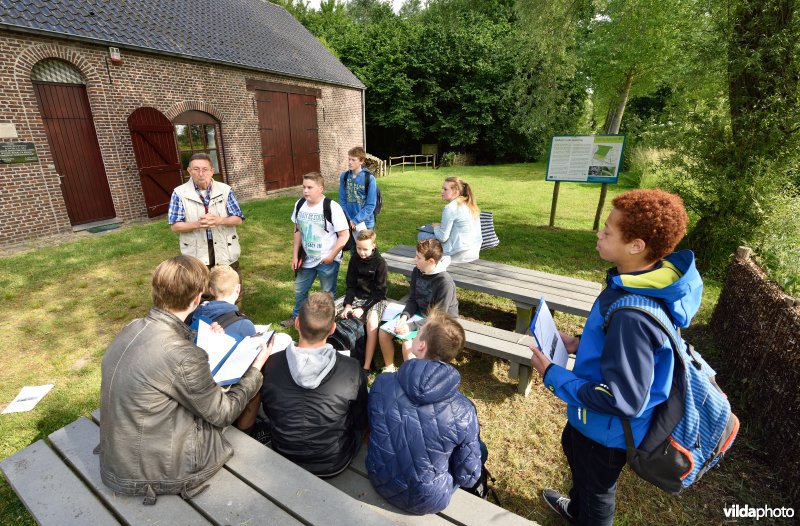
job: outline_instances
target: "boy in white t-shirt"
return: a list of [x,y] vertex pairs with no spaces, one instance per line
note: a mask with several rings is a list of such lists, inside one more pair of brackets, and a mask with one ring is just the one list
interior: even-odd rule
[[322,291],[331,293],[335,299],[338,273],[342,256],[341,252],[349,237],[349,227],[347,219],[340,205],[336,202],[324,196],[324,179],[319,173],[314,172],[303,175],[303,198],[297,201],[290,220],[295,224],[292,262],[291,266],[295,273],[295,305],[290,318],[281,322],[283,327],[292,327],[302,305],[306,299],[316,277],[319,276]]

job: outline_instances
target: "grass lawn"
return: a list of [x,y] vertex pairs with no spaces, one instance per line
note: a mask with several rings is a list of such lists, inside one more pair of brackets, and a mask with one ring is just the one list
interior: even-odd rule
[[[133,318],[144,316],[150,307],[149,280],[155,265],[178,252],[177,236],[170,232],[163,219],[63,245],[0,258],[0,314],[4,343],[0,363],[0,403],[9,403],[23,385],[54,383],[55,387],[32,412],[0,416],[0,458],[4,458],[98,407],[101,357],[112,337]],[[574,183],[561,185],[555,229],[547,228],[553,184],[544,181],[543,164],[491,166],[399,172],[379,181],[385,204],[378,221],[378,248],[414,243],[417,226],[439,219],[443,203],[438,196],[441,183],[446,176],[459,175],[473,185],[481,209],[493,212],[501,246],[482,255],[487,259],[602,282],[606,266],[595,253],[592,226],[600,186]],[[543,486],[568,490],[569,470],[560,447],[560,434],[565,421],[564,404],[536,383],[529,398],[520,397],[508,376],[505,362],[469,352],[456,361],[463,378],[462,391],[476,402],[483,437],[490,449],[488,464],[504,507],[543,524],[560,524],[538,497]],[[739,415],[744,425],[732,453],[688,494],[675,499],[646,484],[626,468],[620,481],[617,502],[617,524],[714,524],[724,522],[723,507],[732,503],[775,506],[786,505],[780,496],[780,481],[774,480],[758,457],[757,445],[748,438],[747,415]],[[241,261],[245,294],[242,310],[258,323],[277,322],[287,316],[293,304],[290,216],[294,197],[248,202],[243,207],[247,220],[239,229],[243,248]],[[459,290],[462,316],[514,330],[515,310],[511,301]],[[720,284],[707,280],[704,303],[693,328],[684,334],[716,365],[722,359],[712,348],[705,328],[720,290]],[[34,524],[4,479],[0,483],[0,524]],[[579,333],[583,319],[559,313],[556,319],[562,329]],[[389,295],[398,299],[407,288],[404,278],[392,274]],[[609,187],[606,215],[613,196],[627,188],[622,184]],[[345,265],[339,276],[339,293],[344,291]]]

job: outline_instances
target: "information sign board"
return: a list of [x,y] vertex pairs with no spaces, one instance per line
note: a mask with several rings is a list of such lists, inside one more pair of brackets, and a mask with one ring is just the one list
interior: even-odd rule
[[593,183],[617,183],[625,144],[625,135],[585,135],[583,136],[554,136],[552,139],[546,174],[546,181],[588,182]]

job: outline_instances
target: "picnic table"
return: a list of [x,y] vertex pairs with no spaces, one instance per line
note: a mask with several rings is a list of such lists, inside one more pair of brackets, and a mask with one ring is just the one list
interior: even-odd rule
[[[525,333],[528,329],[534,307],[538,305],[540,299],[543,295],[550,309],[577,315],[587,317],[596,298],[602,290],[602,286],[598,283],[485,260],[479,259],[469,263],[452,263],[447,270],[452,277],[457,287],[511,299],[517,308],[516,332]],[[410,276],[414,267],[415,246],[399,245],[382,254],[390,271]]]
[[406,525],[493,525],[504,526],[531,525],[535,523],[463,491],[456,491],[449,506],[439,514],[422,516],[409,515],[393,507],[377,494],[367,478],[365,466],[366,443],[347,470],[333,478],[324,480],[313,475],[233,427],[225,429],[225,437],[233,446],[235,454],[217,474],[208,481],[210,487],[189,501],[175,495],[160,495],[155,505],[144,506],[141,497],[122,496],[107,488],[100,479],[99,458],[93,451],[99,442],[99,409],[90,418],[82,417],[75,421],[0,462],[0,470],[38,523],[44,525],[93,525],[142,524],[197,525],[260,524],[340,526],[397,524]]

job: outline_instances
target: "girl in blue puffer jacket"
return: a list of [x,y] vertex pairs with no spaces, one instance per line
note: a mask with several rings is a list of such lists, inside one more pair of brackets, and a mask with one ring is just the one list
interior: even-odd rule
[[398,508],[414,514],[436,513],[446,508],[453,493],[460,487],[470,488],[478,482],[482,467],[482,451],[475,405],[459,391],[460,373],[448,362],[464,348],[465,338],[463,328],[453,317],[440,311],[432,310],[412,345],[412,352],[415,358],[404,363],[396,373],[384,373],[377,377],[369,394],[368,412],[371,429],[366,464],[370,480],[377,492]]

